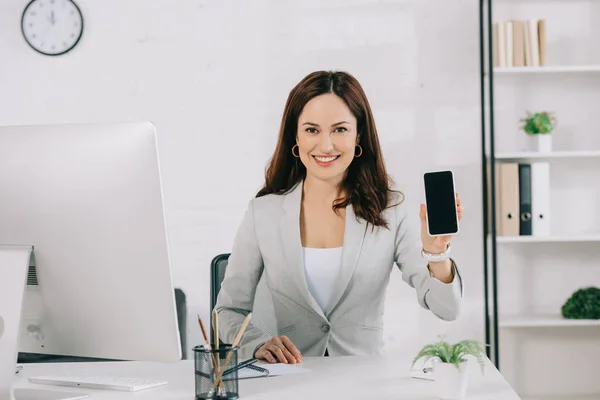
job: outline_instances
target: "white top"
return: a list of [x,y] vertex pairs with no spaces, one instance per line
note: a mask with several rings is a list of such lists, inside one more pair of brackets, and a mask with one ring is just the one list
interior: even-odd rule
[[[243,379],[239,381],[239,394],[241,399],[263,400],[276,397],[288,400],[304,400],[313,392],[315,398],[343,398],[347,399],[378,398],[405,400],[438,398],[432,381],[410,378],[410,368],[415,352],[401,353],[392,350],[378,357],[362,356],[326,357],[304,357],[301,366],[312,371],[308,373],[268,378]],[[194,359],[172,363],[140,362],[42,363],[24,364],[20,373],[11,377],[16,388],[35,388],[56,391],[83,392],[91,395],[88,400],[188,400],[194,397]],[[35,385],[28,382],[28,377],[60,373],[74,373],[97,376],[110,375],[114,376],[166,380],[169,384],[140,392],[122,392],[107,390],[94,390],[43,385]],[[467,396],[468,400],[519,400],[520,398],[490,361],[485,357],[486,366],[483,375],[474,359],[469,359]],[[262,361],[257,364],[269,368]]]
[[330,303],[334,288],[339,275],[342,257],[342,247],[332,248],[309,248],[303,247],[304,255],[304,264],[308,288],[310,292],[317,302],[325,314],[330,308]]

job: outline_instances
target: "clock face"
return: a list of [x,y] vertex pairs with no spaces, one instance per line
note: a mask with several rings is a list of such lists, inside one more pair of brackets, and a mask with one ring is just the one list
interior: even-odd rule
[[26,7],[23,13],[21,24],[23,36],[31,47],[40,53],[47,55],[58,55],[63,54],[75,47],[81,37],[83,30],[83,17],[77,5],[71,0],[32,0]]

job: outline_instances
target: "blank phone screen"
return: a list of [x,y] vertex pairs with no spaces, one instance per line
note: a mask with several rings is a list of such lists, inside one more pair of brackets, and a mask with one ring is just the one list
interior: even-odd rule
[[426,201],[428,226],[430,235],[437,235],[457,233],[458,231],[457,213],[455,199],[455,190],[453,180],[453,176],[451,171],[442,171],[438,172],[432,172],[424,174],[424,181]]

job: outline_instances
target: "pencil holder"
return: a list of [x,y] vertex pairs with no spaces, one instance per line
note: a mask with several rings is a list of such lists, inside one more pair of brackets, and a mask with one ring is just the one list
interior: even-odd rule
[[195,364],[195,395],[197,400],[204,399],[226,400],[239,398],[239,383],[237,370],[224,375],[222,374],[225,370],[237,365],[238,361],[237,347],[231,347],[231,345],[222,345],[217,349],[212,348],[210,349],[203,345],[193,347]]

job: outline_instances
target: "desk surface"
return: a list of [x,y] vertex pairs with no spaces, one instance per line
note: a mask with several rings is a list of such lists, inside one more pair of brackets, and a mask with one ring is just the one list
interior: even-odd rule
[[[275,398],[283,398],[287,400],[306,399],[308,393],[312,399],[330,399],[334,398],[355,399],[394,399],[429,400],[434,399],[433,382],[409,377],[410,358],[396,355],[388,355],[379,357],[331,357],[305,358],[301,365],[312,373],[283,376],[240,380],[240,400],[245,399],[257,400]],[[85,392],[90,394],[90,399],[107,400],[133,399],[148,400],[187,400],[194,399],[194,376],[192,359],[173,364],[134,362],[69,363],[59,364],[23,364],[24,368],[17,376],[15,387],[28,388],[54,389],[64,391]],[[43,385],[33,385],[28,383],[28,377],[32,376],[56,373],[72,374],[79,373],[94,375],[114,375],[168,380],[169,384],[165,386],[132,393],[100,390],[80,389]],[[518,396],[491,362],[488,359],[484,375],[474,361],[470,361],[467,399],[488,400],[520,400]]]

